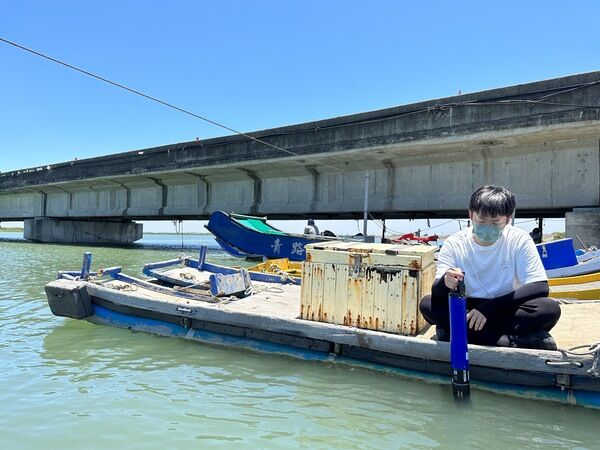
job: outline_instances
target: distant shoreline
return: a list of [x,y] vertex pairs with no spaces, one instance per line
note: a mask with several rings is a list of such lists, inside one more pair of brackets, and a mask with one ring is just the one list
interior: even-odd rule
[[0,232],[22,232],[23,230],[23,228],[15,227],[0,227]]
[[211,235],[210,233],[196,232],[186,232],[182,233],[170,232],[143,232],[144,235],[159,235],[157,234],[164,235],[178,235],[183,234],[184,236],[191,235]]

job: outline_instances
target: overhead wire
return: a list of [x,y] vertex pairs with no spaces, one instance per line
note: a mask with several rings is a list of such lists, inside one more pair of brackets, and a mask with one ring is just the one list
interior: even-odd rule
[[[409,115],[440,110],[448,110],[454,107],[473,106],[483,106],[513,104],[545,104],[553,106],[559,106],[592,109],[600,109],[600,105],[591,105],[553,102],[545,102],[546,99],[554,96],[600,84],[600,79],[590,82],[582,83],[561,88],[544,89],[533,93],[552,92],[534,99],[519,98],[507,99],[462,101],[428,106],[412,110],[391,113],[385,116],[380,116],[363,120],[352,120],[341,123],[336,119],[337,123],[317,125],[312,124],[308,127],[298,127],[294,129],[262,135],[261,138],[295,134],[313,130],[317,131],[390,120]],[[0,37],[0,41],[14,46],[18,48],[85,74],[130,92],[210,123],[244,137],[300,158],[302,156],[290,150],[282,148],[208,118],[176,106],[172,104],[110,80],[85,70],[59,60],[4,38]],[[343,172],[340,168],[316,161],[319,164]]]
[[50,61],[81,73],[126,91],[180,112],[201,120],[246,138],[253,141],[297,157],[303,157],[312,160],[315,164],[330,168],[340,172],[345,172],[344,170],[299,154],[270,143],[206,117],[195,113],[153,96],[149,95],[120,83],[111,80],[91,72],[27,47],[2,37],[0,37],[0,41]]
[[[447,224],[454,221],[460,221],[460,219],[451,219],[447,221],[424,229],[420,229],[420,232],[427,231]],[[369,212],[368,214],[374,224],[378,226],[379,228],[383,229],[383,222],[375,217],[372,213]],[[390,231],[391,232],[400,234],[404,232],[400,231],[391,228],[387,225],[385,225],[386,231]]]

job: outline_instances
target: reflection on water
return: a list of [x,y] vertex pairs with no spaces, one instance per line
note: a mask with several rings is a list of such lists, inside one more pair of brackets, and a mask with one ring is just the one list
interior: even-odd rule
[[[53,316],[47,307],[43,287],[60,269],[80,267],[82,251],[93,251],[95,267],[121,264],[126,272],[140,276],[143,263],[177,257],[181,252],[180,237],[152,235],[138,244],[127,247],[44,245],[15,240],[0,240],[0,344],[2,413],[0,417],[0,448],[20,449],[111,448],[229,448],[240,445],[255,448],[595,448],[598,441],[594,427],[600,417],[598,412],[546,403],[513,399],[475,391],[470,406],[462,409],[453,402],[449,386],[428,385],[366,370],[231,349],[102,326]],[[210,261],[230,264],[238,263],[211,245]],[[186,245],[186,253],[192,255],[208,237],[194,236]]]

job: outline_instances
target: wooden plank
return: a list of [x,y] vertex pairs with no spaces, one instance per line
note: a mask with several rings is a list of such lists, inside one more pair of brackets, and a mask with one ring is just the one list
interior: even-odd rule
[[362,295],[360,309],[360,327],[368,329],[375,330],[374,317],[374,305],[375,301],[374,296],[374,282],[373,271],[369,271],[370,275],[361,276],[362,284]]
[[[419,288],[417,296],[418,302],[426,295],[429,295],[431,292],[431,288],[434,281],[436,266],[435,264],[431,264],[423,269],[420,274]],[[428,323],[420,312],[417,306],[417,332],[419,333],[429,327]]]
[[403,271],[395,275],[388,277],[387,281],[388,287],[387,318],[387,325],[385,330],[391,333],[402,333],[402,315],[403,311],[402,307],[403,295],[403,281],[405,272]]
[[583,283],[579,284],[563,285],[554,286],[550,287],[550,296],[560,298],[573,298],[583,300],[596,300],[600,299],[600,281],[593,281],[591,282]]
[[383,254],[373,253],[369,255],[368,262],[369,265],[386,265],[402,267],[404,268],[418,270],[422,268],[421,261],[421,256],[405,255],[389,255]]
[[[322,340],[427,360],[449,361],[449,343],[439,342],[412,337],[346,327],[339,325],[295,319],[286,319],[274,316],[270,310],[266,315],[260,314],[261,308],[257,308],[251,312],[236,311],[238,301],[224,305],[217,305],[174,298],[165,298],[160,294],[150,292],[145,294],[143,288],[132,292],[124,292],[85,282],[68,281],[86,286],[90,294],[114,303],[152,311],[209,321],[302,336]],[[506,370],[517,370],[578,375],[588,378],[587,370],[591,368],[593,360],[591,356],[568,356],[556,351],[521,349],[469,345],[470,362],[473,366],[494,367]],[[300,295],[297,286],[286,286],[286,295]],[[570,362],[565,366],[550,366],[545,361],[562,362]],[[182,312],[175,309],[184,304],[190,312]],[[256,299],[243,299],[239,302],[246,300],[260,301]],[[571,363],[581,364],[580,368]]]
[[304,263],[302,267],[301,299],[300,310],[300,317],[303,319],[308,319],[310,313],[312,298],[312,267],[310,264]]
[[309,320],[315,321],[319,319],[318,318],[319,311],[322,311],[323,305],[324,271],[324,264],[316,264],[312,263],[312,281],[311,304],[310,311],[307,318]]
[[351,276],[346,277],[347,285],[347,311],[346,311],[343,323],[344,325],[357,327],[360,326],[361,316],[361,304],[363,289],[363,284],[364,278],[355,278]]
[[335,265],[335,274],[336,278],[335,283],[335,295],[333,313],[330,322],[342,325],[346,324],[345,319],[348,309],[348,289],[349,265]]
[[334,307],[336,299],[336,264],[324,264],[324,283],[322,307],[319,311],[318,320],[324,322],[332,322],[334,314]]
[[402,327],[402,333],[406,335],[417,335],[417,318],[418,298],[417,300],[419,276],[411,276],[409,272],[407,272],[403,282],[404,286],[403,308]]
[[328,250],[321,250],[317,251],[307,252],[307,262],[320,263],[343,264],[350,264],[350,257],[349,253],[345,252],[336,251]]
[[345,250],[355,244],[355,242],[341,241],[332,241],[330,242],[326,242],[316,243],[310,244],[306,246],[307,251],[320,250]]
[[373,274],[373,292],[374,304],[373,309],[374,329],[380,331],[386,331],[388,322],[388,306],[389,284],[383,280],[380,273],[375,271]]

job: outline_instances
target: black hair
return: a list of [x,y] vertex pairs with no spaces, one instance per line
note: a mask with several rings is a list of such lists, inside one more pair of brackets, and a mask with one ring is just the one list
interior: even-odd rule
[[514,194],[510,191],[502,186],[488,185],[479,188],[471,195],[469,206],[469,210],[476,213],[480,216],[486,217],[505,216],[513,216],[516,206],[516,202]]

